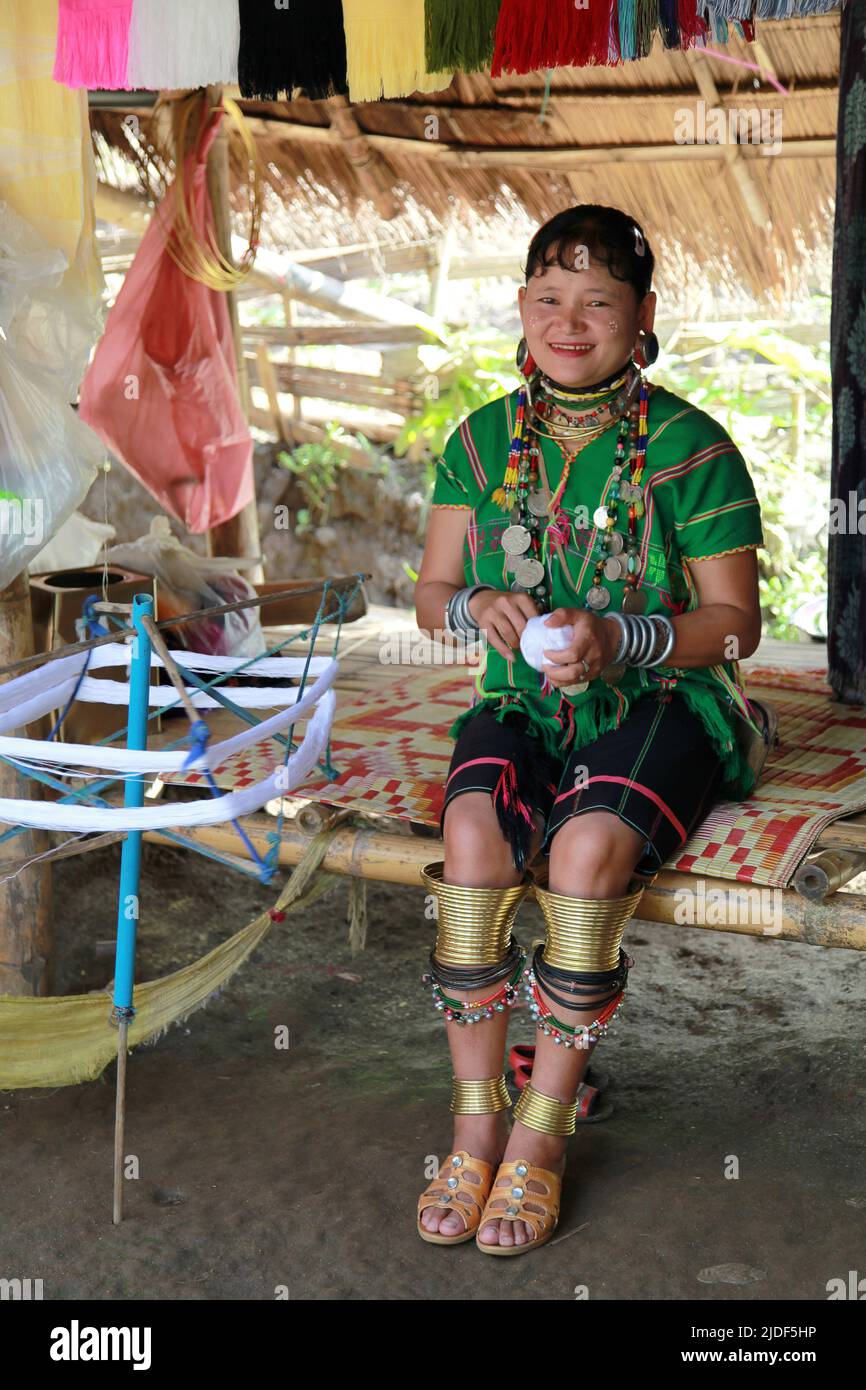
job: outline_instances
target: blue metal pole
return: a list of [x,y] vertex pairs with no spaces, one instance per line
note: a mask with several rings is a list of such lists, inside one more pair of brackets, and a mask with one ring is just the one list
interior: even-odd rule
[[[119,1023],[121,1015],[131,1020],[135,1013],[133,1006],[133,988],[138,908],[142,831],[129,831],[122,845],[117,925],[114,995],[115,1018]],[[140,621],[143,615],[153,616],[153,599],[149,594],[134,595],[132,617],[136,631],[130,670],[130,686],[127,737],[127,749],[139,751],[145,750],[147,742],[147,724],[151,658],[151,643]],[[125,783],[124,808],[141,808],[144,800],[144,773],[128,777]]]
[[[118,1060],[116,1084],[114,1158],[113,1220],[116,1225],[122,1220],[122,1193],[124,1148],[127,1039],[129,1023],[134,1018],[133,995],[136,935],[139,910],[139,890],[142,832],[129,830],[122,846],[117,928],[113,1021],[118,1024]],[[139,751],[146,749],[148,719],[151,648],[150,640],[142,624],[142,618],[153,616],[153,599],[148,594],[134,595],[131,619],[136,630],[130,670],[130,689],[127,731],[127,748]],[[136,774],[125,780],[124,808],[140,808],[144,803],[144,774]]]

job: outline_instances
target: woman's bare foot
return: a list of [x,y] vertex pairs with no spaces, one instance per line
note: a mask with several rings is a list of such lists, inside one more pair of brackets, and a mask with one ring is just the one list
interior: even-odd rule
[[[497,1166],[501,1163],[508,1142],[509,1124],[504,1111],[488,1114],[455,1116],[453,1144],[450,1152],[465,1151],[474,1157]],[[445,1236],[457,1236],[467,1229],[461,1211],[429,1205],[422,1213],[420,1220],[422,1227],[427,1231]],[[478,1175],[465,1169],[462,1175],[462,1186],[478,1182]],[[479,1215],[487,1199],[479,1195]]]
[[[566,1141],[564,1137],[546,1134],[525,1126],[518,1121],[514,1125],[504,1156],[503,1161],[527,1160],[530,1165],[547,1169],[562,1177],[566,1166]],[[535,1239],[533,1228],[527,1223],[516,1219],[494,1220],[487,1219],[478,1232],[478,1241],[483,1244],[507,1246],[522,1245]],[[530,1201],[532,1191],[543,1192],[543,1187],[532,1179],[526,1182],[527,1201]]]

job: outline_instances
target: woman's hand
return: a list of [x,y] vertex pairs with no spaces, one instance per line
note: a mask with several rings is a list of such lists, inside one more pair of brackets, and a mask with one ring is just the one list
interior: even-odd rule
[[560,650],[545,649],[542,654],[545,663],[544,672],[553,686],[560,687],[594,679],[613,662],[620,641],[620,625],[603,619],[595,613],[583,608],[559,607],[545,618],[545,625],[552,627],[573,626],[573,639],[568,647]]
[[485,635],[487,642],[505,658],[511,661],[519,649],[520,637],[528,619],[539,614],[541,610],[538,604],[529,594],[509,591],[489,590],[480,590],[469,600],[469,611]]

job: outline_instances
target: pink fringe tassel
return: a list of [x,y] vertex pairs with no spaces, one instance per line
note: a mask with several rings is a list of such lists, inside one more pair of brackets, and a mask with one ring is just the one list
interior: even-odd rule
[[133,0],[59,0],[58,28],[53,77],[56,82],[71,88],[83,87],[106,90],[127,90],[128,38]]

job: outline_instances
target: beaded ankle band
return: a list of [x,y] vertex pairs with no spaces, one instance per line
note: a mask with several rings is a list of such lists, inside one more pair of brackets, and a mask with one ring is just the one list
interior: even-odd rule
[[581,972],[561,970],[551,966],[545,961],[542,948],[538,946],[531,960],[531,968],[537,981],[547,998],[548,1002],[568,1010],[596,1008],[600,1009],[621,992],[626,987],[628,971],[633,962],[620,947],[620,962],[615,970],[603,972]]
[[432,974],[425,974],[423,981],[428,985],[432,980],[432,991],[435,1009],[444,1012],[445,1019],[461,1025],[470,1024],[493,1018],[495,1013],[500,1013],[513,1006],[518,1001],[520,980],[526,961],[526,954],[518,947],[518,959],[516,967],[509,979],[494,993],[484,999],[464,1001],[444,995],[441,985]]
[[576,1099],[570,1103],[562,1102],[556,1098],[547,1096],[533,1088],[530,1082],[523,1087],[514,1112],[514,1120],[537,1131],[554,1135],[567,1136],[575,1133],[577,1104]]
[[507,1090],[504,1074],[493,1078],[477,1080],[467,1080],[452,1076],[452,1091],[451,1114],[485,1114],[497,1112],[511,1107],[511,1100]]
[[606,1034],[624,1003],[625,991],[621,992],[602,1009],[597,1018],[587,1025],[569,1025],[554,1016],[539,990],[533,970],[526,970],[526,996],[530,1012],[535,1020],[536,1026],[544,1035],[552,1036],[556,1045],[562,1045],[566,1048],[586,1048]]

